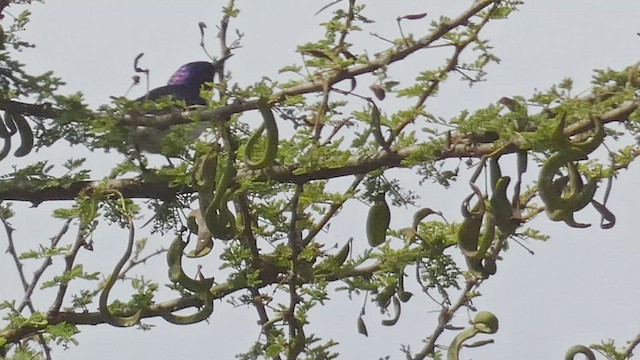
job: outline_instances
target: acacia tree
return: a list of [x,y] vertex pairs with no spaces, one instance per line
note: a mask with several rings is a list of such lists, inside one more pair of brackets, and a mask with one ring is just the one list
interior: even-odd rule
[[[0,334],[2,356],[50,357],[50,343],[72,343],[83,325],[144,326],[147,319],[161,318],[172,324],[190,325],[210,318],[216,300],[229,299],[255,308],[262,336],[241,358],[334,359],[333,340],[308,331],[308,312],[338,291],[365,296],[367,307],[378,307],[391,315],[381,325],[394,327],[406,302],[433,301],[440,307],[438,322],[424,328],[424,343],[404,348],[407,359],[446,356],[456,360],[463,345],[482,346],[491,340],[471,341],[477,334],[499,332],[497,315],[473,305],[483,283],[494,279],[512,241],[546,238],[526,223],[541,216],[577,229],[590,226],[576,219],[576,214],[589,205],[601,214],[603,230],[615,226],[615,217],[606,205],[612,179],[640,154],[636,141],[620,138],[609,123],[620,122],[619,131],[637,137],[639,69],[636,64],[619,71],[596,70],[590,94],[571,96],[572,82],[567,80],[526,98],[504,97],[484,108],[446,119],[427,111],[425,105],[454,74],[471,84],[484,80],[486,66],[499,60],[480,33],[494,21],[505,19],[522,3],[518,1],[478,0],[454,18],[433,18],[425,13],[399,15],[400,38],[388,40],[388,49],[377,54],[355,51],[349,37],[369,24],[365,6],[350,0],[333,2],[323,9],[325,38],[298,46],[304,63],[284,66],[281,71],[293,75],[287,83],[264,78],[249,87],[238,86],[222,64],[212,88],[201,91],[208,105],[192,107],[168,98],[152,102],[119,100],[93,111],[83,104],[80,95],[64,96],[57,93],[62,81],[51,74],[31,75],[12,56],[14,51],[31,45],[18,38],[18,31],[29,21],[27,12],[2,25],[0,135],[5,143],[0,158],[23,157],[60,141],[97,150],[115,150],[125,156],[105,179],[92,179],[83,160],[69,159],[64,176],[53,176],[49,163],[41,162],[15,169],[0,182],[1,214],[9,250],[6,256],[14,260],[25,294],[3,295],[4,324]],[[40,203],[67,200],[53,215],[63,223],[51,242],[20,253],[12,235],[13,201]],[[445,214],[389,174],[397,167],[447,188],[452,181],[468,182],[468,194],[461,203],[462,222],[448,222],[456,215]],[[109,273],[98,274],[76,260],[79,253],[93,251],[94,234],[103,227],[121,227],[129,234],[118,241],[127,249]],[[319,237],[348,203],[357,201],[371,205],[365,221],[366,239],[351,239],[338,245]],[[412,83],[395,82],[388,71],[417,52],[437,49],[441,64],[415,71]],[[169,249],[146,249],[147,241],[138,238],[142,203],[154,209],[153,230],[168,238]],[[222,57],[227,58],[242,42],[226,34],[239,11],[231,0],[224,9],[218,35]],[[640,339],[619,350],[611,343],[590,346],[610,359],[628,358]],[[184,256],[218,264],[223,271],[215,276],[183,267]],[[145,261],[166,253],[168,277],[143,274]],[[388,228],[397,206],[415,206],[415,215],[400,228]],[[123,301],[111,301],[109,295],[117,279],[126,279],[134,294]],[[151,137],[170,164],[152,166],[144,149]],[[31,299],[46,288],[58,289],[48,308],[37,308]],[[431,22],[424,34],[403,33],[402,24],[413,21]],[[466,328],[453,327],[454,314],[467,310],[475,313]],[[168,283],[176,298],[167,301],[156,298],[160,285]],[[264,123],[253,130],[245,120],[257,109]],[[570,358],[579,353],[594,357],[589,347],[575,346],[567,351]],[[395,111],[384,111],[396,98],[413,102]],[[366,337],[369,325],[361,315],[353,328]],[[591,155],[613,137],[604,160]],[[515,169],[501,169],[502,156],[515,158]],[[194,130],[205,124],[209,130],[197,141],[193,139]],[[352,243],[367,242],[367,251],[354,252]],[[442,343],[446,331],[457,332],[451,343]],[[461,175],[459,159],[463,159],[472,170]],[[538,179],[530,185],[521,180],[525,172]],[[64,263],[64,271],[55,274],[51,263]],[[362,84],[367,73],[378,79],[372,84]],[[38,268],[30,279],[23,264]],[[540,163],[538,174],[528,164]],[[0,12],[10,3],[0,2]]]

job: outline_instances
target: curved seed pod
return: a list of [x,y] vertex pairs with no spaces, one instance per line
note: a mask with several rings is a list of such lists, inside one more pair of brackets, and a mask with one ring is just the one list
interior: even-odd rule
[[213,297],[209,292],[205,292],[203,302],[204,300],[204,305],[202,309],[195,313],[191,315],[182,316],[180,315],[175,315],[172,313],[161,313],[160,316],[168,322],[173,324],[180,325],[188,325],[197,323],[207,319],[213,312],[214,308]]
[[[5,120],[0,117],[0,138],[5,139],[7,139],[11,137],[11,135],[8,130],[5,124]],[[7,119],[9,115],[5,111],[5,119]]]
[[[461,205],[461,212],[464,218],[473,217],[482,218],[486,209],[486,205],[482,194],[475,184],[474,186],[473,192],[464,199]],[[471,200],[474,196],[478,196],[478,200],[472,209],[469,208],[469,204]]]
[[569,178],[569,184],[570,188],[566,200],[565,198],[566,207],[574,210],[575,211],[581,210],[589,204],[593,198],[597,189],[598,181],[594,179],[589,180],[586,185],[582,181],[582,179],[576,164],[572,162],[567,163]]
[[552,189],[554,192],[558,197],[562,196],[562,194],[569,182],[569,176],[561,176],[560,178],[554,179],[552,185]]
[[517,171],[519,175],[520,175],[524,174],[527,170],[528,164],[528,152],[525,150],[518,150],[517,153]]
[[507,176],[498,179],[494,188],[490,199],[490,203],[495,223],[501,233],[507,236],[513,234],[517,228],[520,222],[513,217],[513,208],[507,196],[507,189],[511,179]]
[[236,237],[237,231],[236,221],[235,217],[228,207],[228,202],[232,193],[229,191],[217,208],[215,209],[210,205],[206,215],[208,219],[206,225],[211,233],[211,235],[217,239],[224,240],[231,240]]
[[167,252],[167,254],[168,274],[170,281],[174,282],[178,282],[182,271],[181,260],[182,255],[187,243],[183,241],[181,237],[177,236],[171,244]]
[[483,333],[488,334],[493,334],[497,332],[499,328],[499,322],[496,316],[492,313],[488,311],[482,311],[475,315],[473,322],[474,327]]
[[522,220],[522,213],[521,209],[520,196],[522,180],[524,174],[527,170],[528,162],[528,152],[525,150],[517,150],[517,179],[515,183],[513,192],[512,201],[512,205],[513,217],[518,220]]
[[574,359],[576,355],[581,354],[585,355],[588,360],[596,360],[595,354],[594,354],[592,350],[587,347],[580,345],[575,345],[570,348],[567,352],[565,356],[565,360],[572,360]]
[[495,222],[493,214],[490,211],[486,211],[484,218],[484,231],[478,242],[477,254],[472,257],[479,258],[484,258],[485,254],[492,244],[495,237]]
[[345,243],[336,254],[328,258],[326,261],[330,262],[338,266],[342,266],[346,260],[350,252],[352,239],[351,239]]
[[563,148],[570,147],[570,142],[568,138],[564,133],[564,130],[566,123],[567,112],[564,110],[560,116],[560,119],[552,134],[552,141],[556,144],[559,149]]
[[479,331],[473,327],[471,327],[466,329],[460,333],[454,338],[449,347],[447,354],[447,360],[459,360],[459,355],[460,349],[462,345],[466,340],[470,339],[476,335]]
[[553,187],[553,179],[556,174],[559,173],[560,168],[570,162],[586,159],[586,155],[580,150],[573,148],[567,148],[558,151],[549,157],[543,165],[539,174],[538,183],[539,196],[547,208],[553,210],[562,208],[566,208],[564,199],[558,195]]
[[6,111],[5,112],[5,122],[7,130],[10,136],[11,136],[15,135],[18,131],[17,127],[13,119],[13,113]]
[[318,275],[328,274],[333,270],[342,266],[345,262],[350,252],[351,248],[351,243],[353,239],[351,237],[340,249],[336,254],[329,256],[323,261],[314,267],[314,274]]
[[390,210],[383,194],[381,194],[370,208],[368,213],[366,227],[366,233],[368,242],[371,247],[375,247],[380,245],[385,242],[387,232],[390,222]]
[[574,218],[574,211],[567,209],[562,209],[550,210],[548,208],[546,212],[549,219],[553,221],[563,221],[569,226],[575,228],[586,228],[591,226],[591,224],[581,223],[576,222]]
[[0,150],[0,160],[4,159],[9,153],[10,152],[11,144],[11,137],[8,137],[3,139],[4,142],[2,150]]
[[381,114],[378,107],[372,101],[371,117],[370,119],[372,132],[377,143],[384,148],[389,147],[382,133],[381,126]]
[[604,127],[602,124],[601,120],[594,116],[590,117],[594,125],[594,133],[591,139],[586,140],[581,142],[571,142],[571,146],[579,149],[585,153],[585,154],[589,154],[594,151],[603,143],[605,136]]
[[601,121],[597,117],[593,116],[590,117],[594,125],[594,134],[590,139],[580,142],[572,142],[564,133],[567,113],[565,111],[561,117],[559,122],[552,135],[553,142],[556,144],[559,149],[568,148],[574,148],[580,150],[585,154],[589,154],[597,149],[602,143],[605,136],[604,127]]
[[214,278],[207,278],[200,280],[193,279],[186,275],[182,266],[182,254],[187,243],[182,240],[181,236],[177,236],[175,240],[171,244],[167,253],[167,261],[169,268],[169,278],[172,282],[176,282],[185,288],[196,293],[208,293],[214,282]]
[[489,160],[489,167],[490,185],[491,189],[495,188],[498,181],[502,176],[501,169],[498,162],[498,157],[491,157]]
[[[209,151],[201,156],[197,159],[192,172],[192,186],[198,193],[198,202],[200,211],[205,211],[209,207],[213,200],[216,186],[216,177],[220,148],[218,144],[214,143]],[[192,230],[196,234],[199,230]]]
[[198,157],[194,165],[192,173],[192,185],[196,191],[205,190],[214,190],[219,154],[219,147],[217,143],[212,146],[210,151]]
[[137,309],[135,313],[129,316],[116,316],[111,313],[108,308],[108,296],[118,277],[121,270],[132,254],[134,242],[134,231],[133,222],[129,217],[128,222],[130,231],[129,234],[128,244],[124,254],[114,268],[112,273],[108,279],[99,297],[99,310],[101,315],[110,325],[118,327],[129,327],[138,323],[142,315],[142,309]]
[[401,303],[397,296],[393,296],[392,299],[393,304],[394,308],[394,317],[391,319],[385,319],[381,321],[382,325],[387,326],[392,326],[396,324],[400,317],[401,313]]
[[381,309],[385,309],[388,305],[391,300],[391,297],[396,294],[397,288],[397,280],[392,280],[389,284],[384,287],[378,294],[376,298],[376,302]]
[[497,266],[496,261],[493,257],[489,256],[485,257],[483,265],[482,273],[485,278],[487,278],[492,275],[495,275],[497,271]]
[[14,151],[14,156],[19,157],[25,156],[30,153],[33,148],[34,142],[34,135],[32,130],[27,121],[22,114],[16,113],[5,113],[5,119],[7,114],[10,116],[18,131],[21,141],[21,145]]
[[430,208],[422,208],[420,209],[414,213],[413,219],[413,223],[412,225],[413,229],[417,231],[419,225],[422,220],[426,217],[432,214],[439,214],[441,213],[435,211]]
[[[277,155],[279,141],[278,128],[277,123],[271,109],[271,107],[268,103],[266,98],[260,98],[257,103],[258,108],[263,118],[263,123],[249,139],[246,145],[244,153],[244,160],[250,168],[260,169],[268,167],[272,165]],[[266,129],[266,146],[264,154],[262,158],[256,161],[251,160],[252,154],[256,144]]]
[[404,302],[408,302],[413,295],[413,293],[406,291],[405,292],[404,281],[404,269],[399,273],[398,280],[398,288],[397,292],[399,300],[404,303]]
[[227,140],[225,144],[227,152],[227,158],[224,170],[217,183],[216,187],[216,191],[211,203],[207,206],[204,218],[207,227],[214,237],[218,238],[221,233],[224,238],[228,238],[233,226],[233,234],[230,234],[232,239],[235,235],[235,219],[226,206],[226,202],[230,197],[232,193],[228,192],[228,188],[236,173],[234,162],[232,155],[233,149]]
[[213,249],[213,238],[206,225],[199,208],[191,211],[187,217],[187,226],[191,232],[197,234],[197,241],[195,249],[187,254],[186,256],[190,258],[198,258],[206,255]]
[[469,339],[480,333],[492,334],[498,331],[499,324],[496,316],[490,312],[482,311],[475,316],[473,322],[473,326],[466,329],[456,336],[450,345],[447,354],[447,360],[459,360],[459,355],[460,349],[464,342]]
[[497,272],[497,265],[495,259],[489,254],[485,254],[485,258],[476,258],[465,256],[465,259],[468,269],[473,273],[479,274],[482,278],[486,279]]
[[337,253],[331,258],[330,258],[336,265],[341,266],[344,264],[350,252],[352,239],[349,239]]
[[616,216],[604,205],[593,199],[591,202],[594,208],[600,213],[602,217],[600,227],[603,229],[609,229],[614,227],[616,222]]
[[[540,197],[545,204],[547,216],[553,221],[563,221],[568,225],[575,228],[585,228],[591,225],[575,222],[573,213],[583,208],[589,204],[593,198],[597,189],[597,181],[591,178],[588,183],[584,185],[576,165],[574,161],[579,160],[584,158],[583,152],[575,148],[569,148],[563,149],[552,155],[542,167],[538,184]],[[551,179],[558,173],[561,167],[566,165],[568,169],[568,176],[561,177],[555,180]],[[563,192],[567,193],[563,196]],[[566,187],[568,183],[568,190]]]
[[462,207],[461,207],[464,219],[457,232],[458,245],[462,251],[467,256],[476,256],[478,251],[478,246],[483,217],[486,209],[483,200],[479,200],[471,211],[468,208],[468,202],[475,194],[474,192],[463,201]]
[[471,216],[464,219],[462,223],[458,229],[457,235],[458,245],[462,251],[464,255],[473,257],[477,255],[478,251],[478,247],[481,227],[482,223],[482,217]]

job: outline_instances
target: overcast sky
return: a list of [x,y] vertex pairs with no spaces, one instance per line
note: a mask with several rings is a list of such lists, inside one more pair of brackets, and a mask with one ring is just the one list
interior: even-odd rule
[[[493,337],[495,344],[461,353],[466,359],[560,359],[573,344],[590,345],[612,337],[620,346],[640,332],[638,257],[640,248],[633,202],[639,200],[639,168],[635,164],[615,182],[609,206],[619,218],[616,228],[605,231],[593,226],[586,230],[571,229],[542,217],[531,224],[552,236],[547,243],[528,243],[535,257],[513,243],[496,275],[481,287],[482,297],[473,302],[479,310],[493,311],[500,319],[500,330]],[[207,39],[211,53],[218,54],[215,30],[223,1],[57,1],[32,5],[32,22],[22,36],[38,46],[19,55],[32,73],[52,70],[67,83],[66,92],[81,91],[92,108],[109,102],[109,96],[123,96],[131,81],[133,57],[144,51],[142,64],[151,69],[151,87],[161,86],[182,63],[206,59],[199,46],[198,21],[209,24]],[[471,88],[453,77],[437,97],[427,104],[431,113],[448,118],[460,111],[485,106],[504,96],[529,96],[537,89],[544,89],[568,76],[574,79],[576,92],[588,90],[592,69],[608,67],[619,69],[640,60],[639,14],[640,4],[637,0],[599,1],[530,1],[508,20],[491,23],[483,35],[490,38],[502,64],[490,66],[488,80]],[[260,335],[253,308],[234,308],[218,301],[211,322],[180,328],[158,320],[144,321],[158,326],[150,332],[106,326],[81,327],[80,346],[53,352],[56,359],[138,359],[143,358],[228,359],[245,350]],[[319,39],[324,31],[317,25],[331,17],[331,10],[313,15],[326,1],[238,1],[242,13],[230,26],[246,35],[227,68],[239,84],[246,85],[259,81],[264,76],[284,80],[276,71],[285,65],[300,63],[300,55],[295,52],[296,45]],[[311,311],[312,332],[325,339],[334,338],[344,358],[378,359],[387,355],[400,360],[400,344],[409,344],[416,352],[422,345],[421,339],[434,329],[438,307],[426,297],[414,296],[396,327],[379,326],[382,317],[373,305],[367,306],[368,339],[357,334],[355,324],[363,298],[349,299],[342,293],[332,295],[333,303]],[[377,22],[354,37],[357,49],[375,53],[388,45],[368,34],[373,31],[387,38],[399,37],[395,18],[403,14],[428,12],[428,20],[407,24],[405,31],[421,35],[428,22],[442,14],[454,15],[472,2],[468,1],[369,1],[367,14]],[[13,221],[23,250],[45,241],[58,229],[54,225],[34,227],[30,219],[48,217],[52,208],[71,204],[59,203],[28,210]],[[363,221],[364,207],[355,203],[340,214],[323,240],[342,243],[351,236],[359,240],[356,251],[364,250],[364,229],[352,225]],[[124,237],[105,232],[95,238],[97,251],[80,259],[89,262],[87,271],[107,270],[124,248]],[[463,197],[455,186],[448,192],[427,182],[417,190],[423,197],[421,205],[440,209],[456,218],[460,201],[451,201],[451,196]],[[115,157],[57,146],[54,158],[89,156],[97,178],[108,173]],[[390,70],[400,79],[410,80],[430,54],[423,51]],[[0,264],[3,275],[0,284],[4,290],[15,287],[15,268],[7,257]],[[142,268],[162,280],[167,268],[162,257]],[[393,226],[404,227],[411,210],[394,209]],[[169,244],[173,235],[152,237],[151,250]],[[418,182],[411,170],[393,172],[409,184]],[[598,222],[597,214],[590,209],[579,213],[579,220]],[[1,173],[8,173],[15,157],[0,162]],[[46,159],[52,152],[42,152],[22,160]],[[464,327],[468,318],[462,312],[453,323]],[[129,93],[131,98],[144,94],[144,85]],[[20,294],[19,287],[2,294]],[[384,106],[393,108],[393,100],[385,100]],[[6,10],[16,15],[16,6]]]

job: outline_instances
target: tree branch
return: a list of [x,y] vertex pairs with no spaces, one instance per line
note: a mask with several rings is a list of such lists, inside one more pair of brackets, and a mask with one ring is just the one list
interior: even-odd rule
[[[321,168],[300,174],[296,173],[300,165],[277,165],[268,170],[257,171],[246,169],[239,170],[236,180],[254,178],[259,181],[268,179],[276,182],[302,184],[309,181],[364,174],[382,167],[393,168],[402,167],[402,161],[419,152],[424,146],[414,145],[388,152],[382,151],[370,156],[353,156],[341,167]],[[44,201],[65,200],[74,200],[80,192],[103,186],[103,181],[93,180],[76,182],[68,185],[53,186],[42,188],[30,182],[15,183],[12,179],[0,180],[0,188],[7,189],[0,191],[0,200],[27,201],[37,205]],[[107,180],[107,188],[117,190],[126,198],[171,198],[177,194],[193,192],[191,188],[173,188],[169,186],[171,179],[156,179],[144,181],[140,178]],[[497,149],[492,143],[479,144],[469,147],[469,143],[462,143],[440,150],[434,157],[436,161],[451,158],[457,158],[480,157],[491,153]],[[640,107],[640,99],[626,102],[618,107],[603,114],[601,119],[604,124],[612,122],[625,122],[629,115]],[[570,136],[589,130],[593,127],[592,120],[586,119],[575,123],[565,129],[565,135]],[[512,147],[503,153],[511,153],[524,144],[524,139],[511,139]],[[444,143],[444,140],[436,140],[425,144]],[[464,140],[470,137],[459,137]]]

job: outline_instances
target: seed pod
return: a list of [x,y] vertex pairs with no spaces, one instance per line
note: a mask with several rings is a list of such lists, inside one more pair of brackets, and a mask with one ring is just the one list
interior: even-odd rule
[[393,295],[396,294],[397,288],[397,284],[398,286],[397,280],[392,280],[389,284],[384,287],[379,293],[376,298],[376,302],[381,309],[386,309],[390,302]]
[[17,113],[13,114],[9,114],[18,131],[21,140],[21,144],[13,154],[17,157],[21,157],[25,156],[30,153],[33,148],[34,142],[34,135],[32,130],[27,121],[22,114]]
[[334,264],[338,266],[342,266],[346,260],[349,254],[350,250],[351,240],[349,240],[334,256],[329,258],[328,260],[331,260]]
[[172,282],[177,282],[185,288],[196,293],[208,293],[209,289],[213,286],[214,278],[206,278],[201,280],[197,280],[189,277],[186,275],[182,266],[182,256],[184,249],[186,246],[186,242],[182,241],[181,237],[177,236],[170,246],[167,252],[167,261],[169,268],[169,277]]
[[9,153],[10,152],[11,144],[11,139],[12,138],[8,137],[3,140],[4,142],[3,147],[0,151],[0,160],[4,159]]
[[379,100],[385,100],[383,99],[387,96],[386,95],[384,88],[381,85],[377,84],[374,84],[369,87],[372,92],[374,93],[375,97]]
[[379,108],[372,102],[371,117],[370,119],[371,123],[371,130],[374,136],[379,145],[383,147],[387,147],[388,145],[382,133],[381,126],[381,114]]
[[193,314],[183,316],[179,315],[175,315],[172,313],[160,313],[160,316],[164,318],[167,322],[178,325],[187,325],[197,323],[207,319],[213,312],[214,308],[213,300],[214,300],[213,296],[208,292],[204,294],[203,298],[204,306],[200,310]]
[[368,332],[362,316],[359,316],[357,322],[357,327],[358,333],[368,337]]
[[391,319],[386,319],[382,320],[382,325],[387,326],[392,326],[396,324],[400,317],[401,313],[401,305],[400,301],[397,296],[393,296],[392,299],[394,307],[394,317]]
[[5,124],[5,121],[9,121],[8,117],[10,116],[5,112],[5,119],[7,120],[3,120],[0,116],[0,138],[7,139],[11,137],[11,135]]
[[457,234],[457,239],[458,245],[462,251],[466,256],[475,257],[478,253],[478,246],[483,216],[469,215],[471,216],[466,217],[458,229]]
[[[260,169],[268,167],[272,165],[277,155],[279,141],[278,132],[278,126],[270,106],[265,98],[260,98],[257,104],[260,112],[263,118],[263,123],[249,139],[246,145],[244,153],[244,160],[250,168],[256,169]],[[262,158],[258,160],[252,160],[252,154],[257,142],[262,138],[262,134],[266,129],[266,146]]]
[[386,232],[390,223],[390,210],[383,194],[374,202],[374,203],[369,210],[367,219],[366,230],[368,243],[371,247],[375,247],[384,243],[386,236]]

